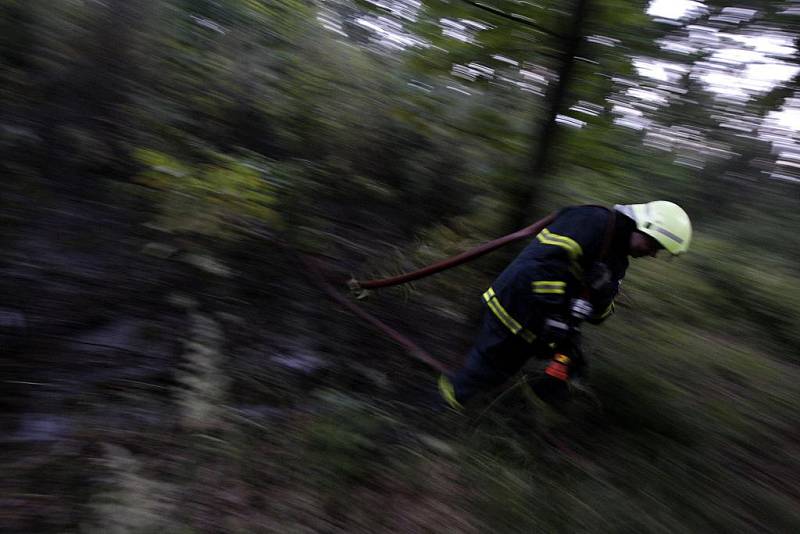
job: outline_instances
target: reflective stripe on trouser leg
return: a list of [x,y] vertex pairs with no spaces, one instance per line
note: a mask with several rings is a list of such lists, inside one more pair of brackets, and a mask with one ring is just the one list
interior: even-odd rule
[[450,376],[457,402],[464,404],[477,393],[488,390],[502,384],[517,372],[530,357],[535,355],[533,346],[524,341],[521,337],[512,334],[496,317],[493,313],[486,312],[474,344],[468,353],[464,366]]
[[510,315],[500,303],[496,296],[493,288],[489,288],[483,295],[485,301],[492,312],[505,327],[514,334],[518,335],[528,343],[533,343],[537,337],[534,334],[524,327]]

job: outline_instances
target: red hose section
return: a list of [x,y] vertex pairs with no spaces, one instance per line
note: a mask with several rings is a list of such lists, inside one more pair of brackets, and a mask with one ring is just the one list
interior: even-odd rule
[[422,278],[456,266],[488,253],[509,243],[538,233],[546,226],[555,219],[557,214],[553,213],[528,227],[486,243],[452,257],[440,261],[418,270],[388,278],[368,280],[364,281],[352,280],[348,283],[355,289],[374,289],[402,284]]
[[[347,283],[351,290],[379,288],[402,284],[428,276],[486,254],[511,242],[537,234],[556,218],[557,213],[553,213],[528,227],[481,245],[457,255],[412,272],[388,278],[363,281],[351,280]],[[406,349],[410,355],[439,372],[444,373],[448,371],[447,367],[410,339],[370,314],[340,293],[328,282],[323,274],[323,268],[319,261],[307,255],[298,254],[300,260],[306,266],[314,281],[331,299],[340,304]]]
[[448,368],[411,340],[399,332],[368,313],[336,290],[325,278],[322,273],[322,268],[317,260],[308,256],[300,255],[301,261],[306,265],[308,272],[312,274],[315,282],[330,298],[348,309],[354,314],[385,334],[406,349],[411,356],[424,363],[440,373],[448,372]]

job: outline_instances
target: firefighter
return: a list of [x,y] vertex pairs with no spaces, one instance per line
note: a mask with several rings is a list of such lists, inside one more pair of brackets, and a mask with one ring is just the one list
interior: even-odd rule
[[685,211],[676,204],[666,201],[654,201],[645,204],[617,205],[612,209],[599,206],[576,206],[562,209],[553,222],[539,233],[483,294],[483,300],[487,308],[476,340],[463,367],[449,375],[441,375],[438,383],[440,395],[450,407],[458,409],[478,392],[501,385],[517,372],[530,357],[550,360],[544,375],[532,384],[533,391],[546,402],[557,403],[566,398],[569,379],[578,376],[584,363],[580,348],[580,324],[585,321],[598,325],[614,312],[614,300],[628,266],[628,257],[654,257],[663,249],[674,257],[687,252],[691,238],[691,223]]

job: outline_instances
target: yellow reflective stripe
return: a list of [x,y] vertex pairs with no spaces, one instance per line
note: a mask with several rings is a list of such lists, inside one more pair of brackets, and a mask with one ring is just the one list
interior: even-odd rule
[[453,384],[443,373],[439,378],[438,383],[438,387],[441,395],[451,408],[460,410],[464,407],[458,401],[455,394]]
[[564,281],[559,281],[555,280],[557,281],[533,281],[532,284],[534,287],[545,286],[553,286],[562,287],[566,286],[566,282]]
[[575,258],[581,257],[582,253],[582,249],[580,245],[570,237],[553,233],[546,228],[542,230],[547,238],[552,240],[564,242],[572,251]]
[[604,319],[611,315],[615,310],[614,302],[612,301],[601,315],[599,319]]
[[499,302],[493,289],[489,288],[483,295],[483,297],[490,309],[499,320],[514,334],[520,335],[526,342],[531,343],[536,339],[535,335],[525,328],[511,316]]
[[545,227],[536,237],[543,243],[562,247],[567,250],[572,259],[578,259],[582,254],[582,247],[575,241],[572,238],[551,232]]
[[528,330],[523,328],[518,334],[519,335],[528,343],[532,343],[535,341],[536,337],[533,333]]
[[578,243],[569,237],[553,233],[545,227],[536,237],[541,243],[549,245],[558,246],[566,250],[571,261],[570,270],[576,278],[581,279],[583,275],[583,270],[578,261],[582,254],[582,248]]
[[566,282],[560,281],[535,281],[531,283],[533,292],[541,294],[561,294],[565,293]]
[[496,299],[491,299],[488,303],[489,307],[505,326],[515,334],[522,330],[522,326],[508,314]]

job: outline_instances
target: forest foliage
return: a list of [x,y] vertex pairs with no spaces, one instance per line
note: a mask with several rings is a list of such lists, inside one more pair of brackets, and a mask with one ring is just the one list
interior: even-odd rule
[[[29,326],[21,342],[9,343],[4,365],[2,492],[10,505],[0,516],[12,531],[197,532],[369,531],[554,532],[797,531],[800,472],[798,422],[800,319],[798,129],[797,7],[792,2],[705,2],[673,18],[655,12],[655,3],[602,0],[533,3],[455,0],[126,0],[85,1],[3,0],[0,4],[0,167],[5,178],[0,203],[4,309],[22,310]],[[378,276],[414,269],[506,233],[564,205],[632,203],[658,198],[678,201],[691,215],[696,234],[690,254],[673,262],[641,260],[630,268],[616,318],[586,334],[591,373],[564,411],[537,404],[519,379],[466,415],[430,414],[435,374],[325,296],[296,255],[316,256],[336,275]],[[460,362],[481,315],[480,296],[518,245],[411,286],[374,293],[358,305],[402,330],[450,365]]]

